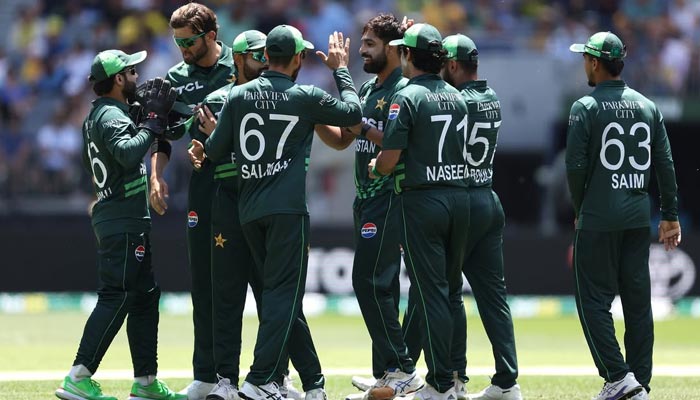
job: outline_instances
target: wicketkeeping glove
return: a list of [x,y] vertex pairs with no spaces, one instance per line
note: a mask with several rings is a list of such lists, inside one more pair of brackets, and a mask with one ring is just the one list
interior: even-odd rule
[[176,99],[177,93],[171,86],[170,82],[161,78],[155,78],[147,81],[144,88],[137,88],[137,100],[142,104],[145,116],[145,118],[139,125],[140,128],[148,129],[157,135],[162,135],[167,127],[168,115]]

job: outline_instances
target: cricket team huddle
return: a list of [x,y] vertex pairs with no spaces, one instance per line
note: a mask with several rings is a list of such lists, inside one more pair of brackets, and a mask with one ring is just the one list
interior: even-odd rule
[[[522,399],[512,318],[507,300],[502,251],[505,214],[492,185],[494,160],[502,117],[499,97],[478,74],[479,54],[475,42],[461,33],[444,36],[431,25],[380,13],[364,25],[358,51],[371,78],[357,88],[347,68],[354,47],[341,31],[330,33],[327,52],[310,42],[292,25],[279,25],[266,34],[255,30],[242,31],[230,45],[217,40],[217,16],[203,4],[189,3],[174,11],[169,22],[183,61],[169,69],[166,78],[152,78],[139,85],[138,64],[146,58],[146,52],[101,51],[94,59],[89,79],[97,96],[83,126],[83,161],[92,178],[97,200],[90,211],[98,249],[99,299],[87,321],[73,365],[55,394],[63,400],[110,399],[92,377],[125,320],[135,379],[128,399],[326,400],[325,380],[303,308],[310,240],[309,214],[306,203],[306,178],[314,133],[329,147],[342,151],[354,143],[356,196],[353,206],[355,249],[352,284],[372,344],[371,377],[352,377],[353,392],[345,399],[388,400],[399,397],[427,400]],[[652,168],[655,172],[661,196],[659,239],[669,251],[681,243],[675,173],[663,117],[653,102],[627,86],[621,78],[627,48],[614,33],[599,32],[569,50],[583,54],[584,71],[593,91],[572,105],[567,136],[567,176],[575,213],[574,263],[575,293],[581,326],[604,385],[595,400],[649,399],[653,339],[648,262],[650,218],[648,187]],[[188,191],[187,244],[191,274],[194,338],[192,383],[177,393],[157,378],[157,342],[160,290],[152,271],[149,206],[159,214],[167,212],[168,186],[163,176],[171,154],[170,142],[188,135],[192,172]],[[494,354],[495,372],[488,387],[474,394],[466,391],[466,316],[462,298],[462,277],[468,280]],[[255,298],[259,323],[251,367],[239,383],[242,319],[249,286]],[[295,83],[306,57],[317,57],[330,69],[339,93],[337,97],[317,87]],[[615,294],[621,295],[625,317],[625,357],[617,341],[609,309]],[[408,304],[403,316],[399,315],[399,268],[403,257],[410,280]],[[299,376],[302,390],[295,389],[288,374],[290,361]],[[428,373],[422,378],[415,366],[422,354]],[[142,159],[150,152],[150,180]]]

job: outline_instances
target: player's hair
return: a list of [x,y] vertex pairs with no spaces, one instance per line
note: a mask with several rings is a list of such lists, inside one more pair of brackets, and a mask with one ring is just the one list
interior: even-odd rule
[[270,65],[273,65],[285,67],[289,65],[295,55],[285,55],[283,56],[269,56],[269,60],[268,60]]
[[380,14],[369,20],[364,26],[362,32],[363,35],[370,30],[380,39],[386,44],[392,40],[402,38],[404,33],[405,29],[401,27],[401,22],[392,14]]
[[171,16],[169,24],[171,28],[175,29],[179,28],[190,27],[195,34],[212,31],[217,33],[219,27],[217,23],[217,18],[214,12],[206,6],[195,2],[192,2],[184,5],[174,11]]
[[[430,50],[411,48],[410,49],[413,56],[412,62],[416,69],[426,72],[435,74],[439,74],[446,60],[447,52],[445,49],[441,47],[437,50]],[[409,49],[403,45],[401,51],[405,52]]]
[[616,77],[620,76],[624,67],[624,62],[622,59],[608,60],[603,59],[599,58],[599,60],[602,64],[603,67],[611,76]]
[[92,88],[94,92],[97,96],[102,96],[107,94],[112,91],[115,83],[115,78],[116,74],[104,80],[102,80],[94,83]]

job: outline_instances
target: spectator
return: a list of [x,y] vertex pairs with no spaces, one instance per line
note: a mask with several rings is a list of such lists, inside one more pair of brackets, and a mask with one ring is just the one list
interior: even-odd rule
[[79,162],[79,154],[81,147],[81,136],[79,130],[68,122],[71,113],[60,107],[55,110],[51,121],[40,129],[37,136],[37,142],[40,162],[42,170],[42,185],[46,193],[53,194],[65,194],[76,187],[78,175],[77,166]]

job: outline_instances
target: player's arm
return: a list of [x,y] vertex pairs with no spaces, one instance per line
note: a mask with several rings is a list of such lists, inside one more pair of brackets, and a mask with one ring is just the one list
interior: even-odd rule
[[652,164],[655,170],[660,194],[661,206],[661,219],[668,221],[678,221],[678,210],[677,187],[675,172],[671,149],[662,115],[660,111],[656,110],[655,120],[656,125],[653,130],[652,144],[651,149]]
[[377,158],[371,160],[368,166],[368,170],[370,178],[375,179],[391,174],[399,161],[402,150],[383,150],[378,153]]
[[570,194],[576,218],[578,218],[584,195],[586,179],[588,167],[588,144],[591,128],[589,123],[587,110],[581,102],[577,101],[572,106],[569,118],[569,123],[567,131],[566,154],[566,162],[567,180]]
[[137,131],[133,126],[132,121],[125,115],[115,109],[106,112],[98,123],[101,124],[105,146],[119,164],[126,168],[132,168],[140,164],[154,139],[154,136],[151,130],[143,128]]
[[316,51],[317,55],[327,67],[333,70],[333,76],[340,95],[340,101],[321,89],[312,88],[312,102],[319,103],[309,107],[312,118],[320,123],[337,126],[352,126],[360,123],[362,116],[360,101],[351,76],[347,67],[349,63],[349,51],[350,39],[343,39],[343,32],[335,32],[329,36],[329,48],[327,57],[322,51]]
[[226,157],[230,157],[233,147],[234,127],[232,123],[232,114],[233,110],[230,105],[232,96],[234,96],[236,91],[232,89],[223,105],[214,129],[203,145],[205,156],[216,162]]
[[381,147],[382,145],[384,134],[382,131],[366,123],[362,123],[351,127],[343,128],[350,133],[357,136],[364,137],[372,142],[377,145]]
[[339,127],[321,124],[316,124],[314,129],[319,138],[328,146],[337,150],[342,150],[346,148],[355,140],[355,136],[346,129]]

